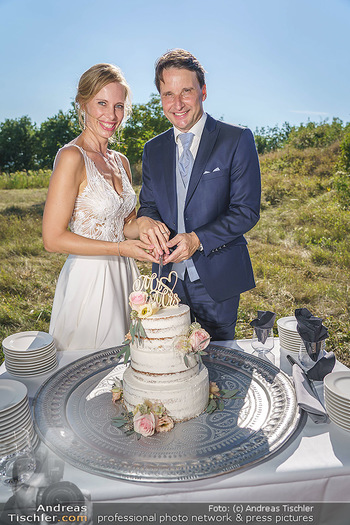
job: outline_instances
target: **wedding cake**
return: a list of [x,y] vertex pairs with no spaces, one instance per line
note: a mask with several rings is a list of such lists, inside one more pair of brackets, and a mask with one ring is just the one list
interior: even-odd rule
[[159,403],[164,406],[168,415],[175,421],[182,421],[196,417],[204,411],[208,403],[209,393],[209,385],[208,370],[203,364],[198,350],[203,342],[207,345],[209,341],[208,334],[196,323],[191,326],[189,306],[180,304],[176,294],[169,298],[169,289],[164,283],[158,284],[156,294],[146,298],[147,294],[147,286],[151,287],[150,283],[145,283],[141,276],[142,287],[130,296],[131,307],[136,309],[134,318],[139,325],[130,343],[130,366],[125,370],[123,378],[123,399],[128,411],[134,411],[147,400],[153,403]]

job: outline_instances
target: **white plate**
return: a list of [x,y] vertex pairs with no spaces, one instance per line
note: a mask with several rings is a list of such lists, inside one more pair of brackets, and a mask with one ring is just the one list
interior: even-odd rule
[[[13,441],[5,444],[1,443],[1,453],[5,455],[10,454],[21,448],[25,448],[24,445],[26,445],[26,440],[25,438],[16,442]],[[35,448],[38,442],[38,437],[36,433],[35,433],[33,429],[26,429],[30,431],[29,432],[30,441],[33,448]]]
[[297,345],[292,346],[280,341],[280,347],[284,349],[285,350],[290,350],[291,352],[298,353],[300,348],[300,345],[296,346]]
[[10,374],[16,377],[33,377],[50,372],[58,366],[58,364],[57,360],[53,362],[53,364],[48,367],[42,368],[35,372],[29,371],[28,372],[22,371],[16,371],[18,370],[13,371],[7,370]]
[[[35,434],[30,436],[31,440],[31,444],[33,449],[35,449],[38,443],[38,438],[37,434],[33,433]],[[5,448],[4,452],[6,453],[4,454],[10,454],[16,451],[16,447],[17,448],[15,444],[12,444]]]
[[0,414],[1,421],[5,421],[10,418],[15,417],[25,408],[25,405],[28,405],[28,398],[29,397],[25,396],[22,401],[21,401],[17,404],[2,412]]
[[324,391],[325,397],[326,397],[332,401],[332,402],[337,404],[342,408],[346,410],[347,408],[350,412],[350,402],[347,400],[338,396],[329,390],[328,391],[327,386]]
[[284,330],[292,332],[297,332],[297,321],[295,316],[289,316],[287,317],[279,318],[277,321],[277,325]]
[[[21,425],[16,428],[12,429],[1,435],[1,445],[7,446],[13,444],[17,441],[20,442],[24,442],[28,436],[21,431],[26,430],[31,438],[33,437],[34,433],[33,423],[31,419]],[[17,436],[12,435],[16,431]]]
[[14,424],[23,417],[31,417],[28,401],[26,405],[22,405],[19,410],[10,415],[5,418],[1,416],[0,425],[0,432],[2,432],[2,429],[9,426]]
[[344,418],[344,420],[349,422],[350,424],[350,406],[348,410],[344,409],[341,407],[331,399],[327,397],[325,397],[326,406],[328,407],[327,410],[331,413],[340,418]]
[[11,355],[5,353],[5,359],[10,362],[14,363],[23,364],[23,365],[28,364],[34,364],[41,363],[45,362],[46,359],[48,359],[52,358],[56,356],[56,351],[55,349],[51,349],[51,350],[40,355],[33,357],[29,357],[29,355],[24,353],[23,357],[19,355],[18,354],[15,358]]
[[27,395],[27,390],[26,386],[22,383],[17,381],[6,379],[0,379],[0,414],[7,412],[21,402]]
[[52,344],[39,349],[41,350],[25,351],[20,350],[22,351],[12,350],[8,349],[3,346],[3,351],[6,357],[7,356],[15,359],[37,359],[44,355],[48,353],[56,350],[55,346],[56,345]]
[[350,371],[339,371],[337,372],[333,372],[327,375],[324,380],[324,383],[327,389],[335,394],[341,398],[346,400],[350,400]]
[[7,369],[26,371],[36,370],[46,368],[51,365],[51,364],[57,360],[56,354],[53,355],[48,358],[41,360],[41,362],[28,363],[26,362],[19,362],[21,363],[10,361],[12,360],[5,359],[5,365]]
[[343,422],[344,421],[338,419],[338,418],[331,414],[329,414],[329,416],[332,422],[333,422],[342,428],[347,431],[350,431],[350,424],[347,424]]
[[49,334],[45,332],[35,331],[28,331],[26,332],[22,332],[15,334],[9,336],[3,340],[2,344],[6,349],[13,350],[20,352],[29,352],[39,350],[47,346],[53,342],[53,337]]

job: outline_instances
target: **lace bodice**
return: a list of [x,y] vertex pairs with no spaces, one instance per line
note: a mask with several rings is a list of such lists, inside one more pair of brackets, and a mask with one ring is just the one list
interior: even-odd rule
[[115,152],[115,160],[122,179],[122,193],[120,196],[117,192],[106,180],[103,175],[99,172],[95,164],[89,157],[83,148],[71,142],[65,146],[75,146],[82,152],[85,163],[87,179],[87,184],[82,193],[77,197],[72,216],[69,223],[71,231],[82,236],[94,239],[115,242],[124,240],[123,228],[125,219],[132,212],[136,205],[137,198],[118,154]]

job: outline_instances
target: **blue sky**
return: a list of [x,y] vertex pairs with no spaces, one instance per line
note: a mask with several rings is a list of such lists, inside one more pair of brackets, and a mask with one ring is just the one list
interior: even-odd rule
[[0,121],[27,115],[38,124],[62,110],[67,112],[73,99],[80,75],[94,63],[109,62],[120,65],[132,89],[134,103],[145,103],[156,90],[153,82],[154,62],[166,50],[181,46],[195,54],[207,71],[208,97],[204,108],[213,116],[233,123],[246,125],[253,129],[282,124],[286,121],[296,125],[309,119],[316,122],[337,117],[350,123],[350,0],[178,0],[171,2],[160,0],[0,0],[0,58],[1,70],[0,93]]

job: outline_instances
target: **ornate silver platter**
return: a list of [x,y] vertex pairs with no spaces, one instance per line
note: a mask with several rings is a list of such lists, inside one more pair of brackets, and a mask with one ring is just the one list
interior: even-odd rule
[[110,394],[103,394],[87,401],[86,397],[104,376],[118,364],[117,348],[91,354],[76,361],[55,373],[39,390],[34,401],[34,416],[37,430],[41,438],[53,451],[78,468],[102,476],[134,481],[153,482],[187,481],[205,478],[227,473],[263,460],[274,453],[286,443],[302,423],[296,400],[294,388],[289,378],[271,363],[245,353],[210,344],[203,360],[209,371],[210,381],[216,381],[220,388],[237,389],[240,397],[225,401],[225,409],[211,414],[204,413],[197,418],[183,423],[177,423],[172,431],[138,439],[136,435],[126,436],[122,430],[112,426],[111,420],[122,408],[112,405]]

